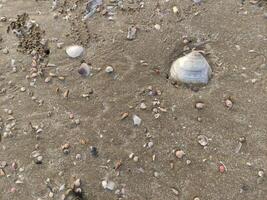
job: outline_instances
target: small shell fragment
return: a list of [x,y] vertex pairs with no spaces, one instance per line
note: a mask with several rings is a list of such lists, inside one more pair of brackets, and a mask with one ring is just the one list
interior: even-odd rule
[[179,58],[175,61],[173,63],[170,70],[170,78],[176,81],[180,81],[184,83],[195,84],[207,84],[211,76],[212,72],[210,65],[208,63],[204,57],[200,53],[196,51],[192,51],[192,52],[180,58]]
[[103,180],[102,183],[102,187],[105,189],[111,190],[111,191],[115,189],[115,183],[113,181]]
[[202,146],[206,146],[208,143],[208,138],[204,135],[200,135],[196,138],[198,139],[198,143]]
[[66,52],[68,56],[72,58],[76,58],[82,55],[84,51],[84,48],[82,46],[74,45],[72,46],[70,46],[66,48]]
[[142,121],[142,119],[136,115],[133,115],[133,120],[134,126],[140,126]]

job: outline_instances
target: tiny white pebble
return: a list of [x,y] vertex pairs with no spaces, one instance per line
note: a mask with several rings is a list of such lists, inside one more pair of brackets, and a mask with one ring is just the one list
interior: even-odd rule
[[161,28],[162,27],[158,24],[155,24],[154,28],[157,30],[160,30]]
[[138,162],[139,159],[138,156],[134,156],[133,160],[135,161],[133,162]]
[[114,71],[113,67],[109,66],[107,66],[105,70],[106,73],[112,73]]

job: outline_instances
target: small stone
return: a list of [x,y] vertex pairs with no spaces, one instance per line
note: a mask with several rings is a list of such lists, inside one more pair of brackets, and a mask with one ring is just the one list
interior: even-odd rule
[[49,78],[48,76],[45,80],[45,83],[49,83],[52,79],[53,78],[49,76]]
[[70,147],[70,144],[68,143],[66,143],[62,145],[61,148],[62,150],[67,149],[71,148]]
[[112,73],[114,71],[113,67],[109,66],[107,66],[105,70],[106,73]]
[[258,173],[259,178],[260,177],[263,177],[264,175],[264,171],[260,170]]
[[0,177],[2,177],[6,175],[4,170],[0,168]]
[[177,196],[179,195],[179,191],[177,189],[173,188],[171,188],[172,192]]
[[159,173],[158,172],[154,172],[154,177],[157,177],[155,178],[159,177]]
[[226,169],[225,168],[224,164],[221,163],[219,166],[219,171],[220,173],[224,173]]
[[150,148],[152,148],[154,144],[151,140],[150,142],[147,143],[147,147]]
[[14,171],[16,171],[18,167],[18,164],[15,162],[14,161],[11,165],[11,169]]
[[127,39],[129,40],[133,40],[136,38],[137,28],[135,26],[131,26],[128,28]]
[[3,54],[8,54],[9,52],[8,48],[6,46],[2,51]]
[[173,8],[173,13],[176,14],[177,14],[179,10],[178,10],[177,6],[173,6],[172,10]]
[[38,164],[42,164],[43,157],[42,156],[38,156],[35,160],[35,163]]
[[154,25],[154,27],[156,30],[160,30],[161,28],[162,27],[158,24]]
[[98,152],[96,147],[91,146],[90,148],[90,152],[93,157],[98,157]]
[[199,110],[203,109],[205,106],[205,104],[201,102],[197,102],[199,103],[196,103],[195,108]]
[[81,179],[76,179],[73,184],[75,188],[79,188],[81,185]]
[[81,154],[77,154],[76,157],[77,160],[81,160]]
[[233,103],[230,99],[226,99],[225,104],[225,106],[229,109],[231,109],[233,107]]
[[20,91],[23,92],[27,91],[26,90],[26,88],[25,87],[21,87]]
[[191,160],[186,160],[186,164],[189,165],[191,164]]
[[49,192],[49,197],[51,198],[55,197],[54,196],[53,192]]
[[134,126],[140,126],[142,121],[142,120],[139,116],[135,115],[133,115],[133,120]]
[[175,154],[178,159],[182,159],[185,154],[186,153],[182,150],[177,150],[175,153]]
[[134,153],[131,153],[129,156],[130,159],[133,159],[134,157]]
[[133,159],[134,162],[138,162],[139,161],[139,157],[138,156],[134,156]]
[[140,105],[140,109],[145,110],[147,108],[146,104],[142,102]]
[[62,49],[64,45],[64,43],[62,42],[58,42],[56,45],[58,49]]

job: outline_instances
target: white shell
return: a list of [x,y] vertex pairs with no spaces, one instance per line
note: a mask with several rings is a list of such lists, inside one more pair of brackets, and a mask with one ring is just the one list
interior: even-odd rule
[[206,60],[199,52],[195,51],[194,51],[180,58],[179,58],[175,61],[173,63],[170,70],[170,78],[174,80],[183,82],[184,83],[206,84],[207,84],[211,75],[212,71],[210,66]]
[[103,180],[102,183],[102,187],[105,189],[111,190],[111,191],[115,189],[115,183],[113,181]]
[[82,46],[74,45],[72,46],[70,46],[66,48],[66,52],[68,56],[72,58],[76,58],[82,55],[84,51],[84,48]]
[[142,120],[139,116],[135,115],[133,115],[133,120],[134,126],[140,126],[142,121]]

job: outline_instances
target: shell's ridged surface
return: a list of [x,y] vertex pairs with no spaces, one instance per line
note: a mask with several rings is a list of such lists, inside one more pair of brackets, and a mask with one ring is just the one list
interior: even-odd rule
[[66,48],[66,52],[68,56],[72,58],[76,58],[82,55],[84,51],[84,48],[82,46],[74,45],[72,46],[70,46]]
[[170,74],[170,78],[174,80],[183,82],[184,83],[203,84],[207,84],[211,75],[212,71],[210,66],[206,60],[199,52],[195,51],[192,52],[174,61],[171,67]]

